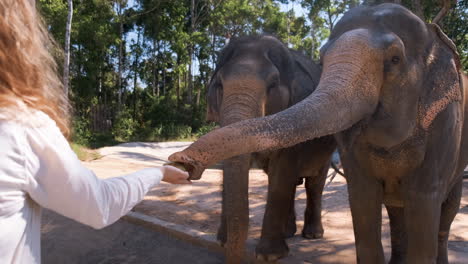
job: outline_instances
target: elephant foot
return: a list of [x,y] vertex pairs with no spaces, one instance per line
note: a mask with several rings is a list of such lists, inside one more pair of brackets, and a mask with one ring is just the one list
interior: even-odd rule
[[227,234],[226,230],[220,227],[218,230],[217,235],[217,240],[222,247],[224,247],[227,241]]
[[321,224],[317,225],[313,225],[305,226],[302,232],[302,236],[305,238],[310,239],[318,239],[323,238],[324,230]]
[[401,256],[393,256],[392,254],[391,260],[390,258],[389,264],[406,264],[405,257]]
[[443,257],[438,257],[437,260],[437,264],[449,264],[448,257],[446,256],[441,256]]
[[297,230],[295,219],[293,221],[289,220],[286,229],[285,234],[285,238],[289,238],[294,237],[295,234]]
[[288,227],[285,233],[285,238],[290,238],[294,237],[297,230],[296,231],[296,227],[295,224],[293,228]]
[[281,258],[288,256],[289,252],[289,249],[284,239],[266,240],[266,239],[260,241],[256,248],[256,256],[257,260],[270,262],[271,261],[275,261]]

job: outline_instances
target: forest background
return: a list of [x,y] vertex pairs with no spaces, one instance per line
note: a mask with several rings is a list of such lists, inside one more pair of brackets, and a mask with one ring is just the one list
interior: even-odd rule
[[[438,14],[445,2],[440,0],[396,0],[392,1],[362,0],[264,0],[51,0],[37,0],[36,4],[58,46],[53,51],[73,107],[73,142],[93,148],[128,141],[192,140],[210,131],[215,125],[205,122],[206,101],[205,94],[220,51],[226,44],[227,39],[250,34],[273,34],[293,49],[299,50],[314,60],[318,59],[319,50],[340,17],[349,9],[360,4],[373,4],[383,2],[397,2],[407,7],[429,23]],[[468,70],[468,0],[453,1],[449,11],[440,23],[443,30],[457,45],[464,70]]]

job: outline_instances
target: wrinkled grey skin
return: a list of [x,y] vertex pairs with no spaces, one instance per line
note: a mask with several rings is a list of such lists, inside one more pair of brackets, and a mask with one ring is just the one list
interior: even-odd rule
[[[337,146],[332,136],[301,143],[292,147],[229,159],[224,162],[222,222],[217,237],[227,248],[231,255],[242,252],[248,229],[248,173],[249,163],[255,163],[267,173],[269,181],[267,204],[262,229],[261,239],[256,249],[257,258],[264,260],[275,260],[288,254],[288,247],[284,239],[293,236],[296,231],[294,200],[296,185],[301,178],[305,178],[305,184],[307,196],[307,204],[304,227],[302,235],[307,238],[321,238],[324,232],[321,221],[321,197],[332,153]],[[217,122],[224,126],[246,119],[270,115],[285,109],[308,96],[317,86],[320,76],[320,66],[298,52],[287,49],[285,45],[272,36],[250,36],[232,40],[222,52],[216,69],[208,89],[208,120]]]
[[[381,240],[381,207],[383,202],[388,209],[391,223],[392,245],[391,263],[448,263],[447,244],[450,227],[460,204],[463,171],[468,162],[468,137],[467,78],[461,73],[459,59],[453,44],[436,25],[426,24],[405,8],[392,4],[383,4],[375,7],[358,7],[346,13],[334,29],[321,54],[323,69],[319,85],[311,95],[299,103],[275,115],[243,121],[209,133],[183,151],[172,155],[171,160],[185,164],[195,179],[205,166],[219,160],[245,153],[285,147],[325,135],[335,134],[344,170],[347,177],[350,205],[352,214],[358,263],[385,263]],[[241,141],[233,140],[242,137]]]

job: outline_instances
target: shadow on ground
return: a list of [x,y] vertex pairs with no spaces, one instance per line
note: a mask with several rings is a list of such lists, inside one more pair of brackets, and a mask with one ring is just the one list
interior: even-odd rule
[[[336,177],[334,181],[325,188],[322,199],[323,203],[322,215],[325,232],[324,239],[312,240],[305,239],[300,236],[303,223],[303,214],[306,204],[305,190],[303,186],[298,186],[296,194],[296,209],[298,230],[296,236],[288,240],[291,256],[285,259],[285,263],[295,263],[302,261],[314,263],[355,263],[355,248],[351,217],[348,201],[346,184],[344,178]],[[221,171],[213,170],[205,173],[201,181],[194,182],[193,186],[183,187],[161,186],[152,191],[144,201],[136,207],[135,211],[154,216],[169,222],[175,222],[209,234],[215,234],[219,225],[221,206]],[[250,208],[249,247],[253,251],[260,237],[267,192],[267,177],[259,170],[253,170],[250,174],[249,199]],[[468,203],[464,198],[458,216],[452,227],[449,245],[451,263],[467,263],[468,257],[468,221]],[[389,222],[385,209],[383,208],[382,240],[387,259],[388,260],[391,252],[390,245]],[[468,186],[465,182],[465,194],[467,198]]]
[[[304,239],[299,235],[302,230],[304,212],[306,201],[304,186],[297,187],[296,200],[296,209],[298,230],[296,236],[287,241],[292,255],[282,261],[286,263],[356,263],[354,240],[351,217],[348,203],[345,179],[339,176],[325,188],[323,195],[323,208],[322,215],[325,232],[323,239],[313,240]],[[222,179],[221,170],[211,169],[205,172],[201,180],[187,186],[176,186],[165,184],[159,185],[148,194],[144,201],[135,207],[135,211],[167,221],[210,234],[215,234],[219,225],[221,206],[221,185]],[[98,177],[108,177],[109,171],[105,168],[112,167],[115,176],[120,171],[128,174],[128,162],[142,162],[139,168],[147,167],[148,163],[153,164],[165,159],[172,152],[185,147],[188,143],[182,143],[173,148],[169,145],[161,145],[159,151],[156,143],[139,143],[136,150],[133,145],[120,146],[115,149],[109,149],[110,159],[93,162],[86,164],[92,169],[96,169]],[[253,250],[260,236],[267,191],[267,177],[261,170],[251,170],[249,184],[250,222],[248,247]],[[450,263],[468,263],[468,180],[464,180],[464,193],[459,213],[452,226],[449,245]],[[387,212],[383,209],[382,239],[387,259],[390,254],[390,244]]]
[[42,262],[46,264],[87,264],[91,263],[110,264],[118,263],[139,264],[180,264],[185,263],[208,264],[223,263],[224,257],[220,254],[190,244],[167,235],[148,230],[140,226],[128,223],[122,220],[102,230],[95,230],[49,211],[45,210],[42,228]]

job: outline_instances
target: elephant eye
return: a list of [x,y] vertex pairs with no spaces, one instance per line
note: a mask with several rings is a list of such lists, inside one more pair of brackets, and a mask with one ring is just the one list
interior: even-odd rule
[[393,64],[398,64],[400,62],[400,58],[397,56],[393,56],[391,60]]
[[270,83],[267,88],[267,90],[268,92],[274,89],[278,86],[278,82],[277,81],[273,81],[275,82]]

